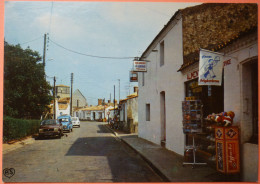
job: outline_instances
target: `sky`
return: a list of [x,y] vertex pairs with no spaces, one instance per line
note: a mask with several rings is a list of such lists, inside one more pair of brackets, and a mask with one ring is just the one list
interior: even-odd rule
[[[53,86],[53,77],[56,76],[56,85],[61,84],[70,86],[72,72],[74,74],[73,87],[73,91],[79,89],[86,98],[89,105],[97,105],[98,98],[109,100],[111,95],[112,101],[114,94],[114,84],[115,86],[115,94],[117,101],[119,98],[119,78],[120,80],[120,99],[127,98],[125,97],[133,92],[133,86],[139,86],[137,82],[129,82],[129,72],[133,66],[133,57],[140,57],[145,50],[160,31],[167,23],[177,10],[187,7],[196,5],[199,3],[181,3],[169,2],[165,3],[145,2],[65,2],[37,1],[33,2],[11,1],[5,1],[5,8],[4,31],[5,40],[10,44],[16,45],[19,44],[25,49],[29,46],[32,50],[38,51],[41,56],[43,55],[44,41],[44,34],[47,34],[46,66],[45,69],[47,79]],[[115,57],[113,58],[104,58],[90,57],[85,55],[105,57]]]

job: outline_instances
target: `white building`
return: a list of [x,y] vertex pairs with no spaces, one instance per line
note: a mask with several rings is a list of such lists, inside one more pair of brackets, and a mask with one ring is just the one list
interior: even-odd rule
[[[138,73],[139,85],[139,94],[138,101],[139,117],[138,117],[139,129],[138,136],[160,145],[181,155],[184,155],[184,148],[187,136],[183,133],[182,116],[182,102],[186,97],[195,96],[203,102],[204,106],[203,110],[204,117],[213,112],[217,113],[230,110],[235,112],[234,124],[240,128],[240,142],[241,152],[240,152],[243,181],[257,181],[258,177],[258,144],[256,141],[258,137],[258,102],[257,98],[258,94],[258,67],[257,63],[258,59],[257,25],[257,6],[253,4],[249,5],[239,4],[205,4],[184,9],[177,12],[155,38],[142,55],[140,60],[148,60],[147,65],[147,72]],[[198,75],[199,65],[198,61],[200,48],[225,53],[225,62],[223,79],[224,79],[223,85],[219,87],[213,86],[198,86]]]
[[77,90],[76,90],[73,92],[72,103],[73,108],[79,108],[87,106],[87,100],[84,96],[80,91],[78,88]]

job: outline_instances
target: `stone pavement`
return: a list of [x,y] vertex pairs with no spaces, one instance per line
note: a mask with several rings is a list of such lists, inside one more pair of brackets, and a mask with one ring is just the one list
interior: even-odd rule
[[177,154],[158,145],[141,138],[139,138],[137,134],[126,134],[122,132],[111,129],[107,124],[107,128],[111,131],[120,139],[127,144],[138,153],[142,156],[153,169],[167,182],[227,182],[236,182],[240,181],[240,177],[237,175],[225,175],[220,173],[216,171],[216,169],[211,166],[205,165],[196,165],[193,169],[191,165],[187,165],[183,166],[183,157]]

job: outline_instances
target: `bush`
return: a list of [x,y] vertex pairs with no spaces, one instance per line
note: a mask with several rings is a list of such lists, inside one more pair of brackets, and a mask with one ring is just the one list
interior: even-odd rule
[[37,133],[40,125],[40,120],[29,120],[17,119],[10,117],[4,117],[3,126],[3,141],[5,142],[10,141],[16,139],[20,139],[33,134]]

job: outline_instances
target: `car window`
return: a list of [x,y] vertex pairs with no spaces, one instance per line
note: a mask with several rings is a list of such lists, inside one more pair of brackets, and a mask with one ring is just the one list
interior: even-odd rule
[[77,117],[73,117],[72,119],[73,121],[77,121]]
[[64,122],[68,122],[70,120],[67,118],[61,118],[61,121]]
[[58,124],[57,120],[45,120],[41,122],[41,125],[53,125]]

